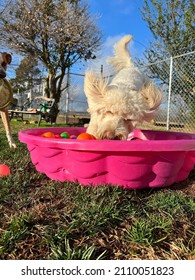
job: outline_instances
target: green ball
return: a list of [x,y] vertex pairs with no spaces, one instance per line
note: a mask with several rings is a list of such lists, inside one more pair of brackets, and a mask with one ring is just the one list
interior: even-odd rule
[[70,138],[70,136],[67,132],[63,132],[59,135],[63,138]]

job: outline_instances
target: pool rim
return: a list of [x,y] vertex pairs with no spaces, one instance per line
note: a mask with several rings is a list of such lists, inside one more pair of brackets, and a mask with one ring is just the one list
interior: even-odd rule
[[[48,128],[36,128],[26,129],[19,132],[18,137],[21,142],[30,145],[36,145],[41,147],[50,148],[66,149],[86,151],[97,152],[146,152],[150,151],[157,152],[170,151],[174,152],[181,151],[195,151],[195,134],[191,133],[181,132],[167,131],[153,130],[137,129],[134,131],[135,135],[140,132],[151,133],[160,133],[177,135],[179,137],[185,136],[186,137],[191,137],[191,139],[184,139],[152,140],[131,141],[123,140],[79,140],[75,139],[55,138],[46,138],[41,136],[42,133],[49,131],[56,133],[64,131],[71,132],[79,129],[80,133],[87,131],[85,127],[50,127]],[[36,134],[38,130],[40,134]]]

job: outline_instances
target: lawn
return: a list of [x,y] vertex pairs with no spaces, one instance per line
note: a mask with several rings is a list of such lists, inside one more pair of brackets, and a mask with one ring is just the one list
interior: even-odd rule
[[8,165],[11,170],[11,176],[0,178],[0,259],[8,260],[13,259],[31,259],[70,260],[93,260],[97,259],[134,260],[143,259],[154,260],[158,259],[173,260],[188,260],[195,259],[195,201],[194,197],[195,191],[195,173],[193,169],[188,179],[181,183],[173,185],[167,188],[134,190],[125,190],[118,186],[85,187],[77,183],[52,181],[44,175],[37,172],[31,162],[26,146],[17,140],[19,131],[37,125],[20,123],[13,120],[11,122],[14,137],[17,143],[17,150],[11,150],[8,146],[4,130],[0,120],[0,162]]

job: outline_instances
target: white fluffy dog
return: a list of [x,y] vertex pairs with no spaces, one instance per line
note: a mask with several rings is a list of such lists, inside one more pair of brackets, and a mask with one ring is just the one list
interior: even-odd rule
[[91,71],[87,71],[86,74],[84,84],[84,89],[88,102],[90,117],[90,122],[86,132],[94,135],[98,139],[111,139],[126,140],[130,132],[132,132],[136,125],[144,121],[149,121],[153,119],[161,102],[162,96],[160,92],[150,80],[134,65],[127,48],[128,43],[132,40],[132,36],[126,35],[114,46],[115,52],[115,56],[107,60],[115,68],[116,73],[110,81]]

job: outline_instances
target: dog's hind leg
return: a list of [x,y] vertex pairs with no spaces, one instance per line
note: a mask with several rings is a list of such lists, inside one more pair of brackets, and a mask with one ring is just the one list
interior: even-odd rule
[[1,115],[2,121],[4,125],[6,133],[6,134],[10,148],[16,148],[16,145],[12,137],[10,123],[9,124],[9,119],[8,110],[7,109],[3,109],[5,110],[1,111]]

